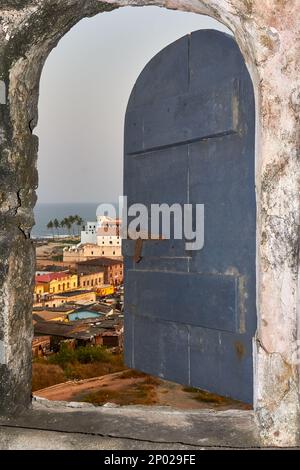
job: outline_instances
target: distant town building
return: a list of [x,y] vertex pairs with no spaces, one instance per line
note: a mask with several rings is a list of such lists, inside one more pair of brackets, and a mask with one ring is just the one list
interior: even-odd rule
[[124,270],[123,261],[119,259],[110,258],[102,257],[98,257],[98,258],[81,261],[76,263],[76,267],[77,273],[82,273],[80,274],[97,272],[102,268],[104,275],[104,283],[114,285],[114,286],[122,284],[124,279]]
[[104,272],[102,268],[101,271],[93,273],[82,273],[78,272],[78,283],[79,287],[84,288],[92,288],[94,289],[104,285]]
[[113,285],[109,284],[105,284],[100,287],[97,288],[97,296],[102,297],[110,296],[111,295],[115,293],[115,288]]
[[49,294],[60,293],[76,289],[78,286],[78,278],[77,274],[72,274],[65,272],[53,272],[43,273],[37,272],[35,279],[34,300],[36,301],[41,300],[44,296]]
[[97,227],[97,245],[102,248],[102,256],[121,256],[122,252],[121,249],[122,243],[120,231],[121,229],[121,219],[112,219],[108,217],[104,216],[98,216],[97,219],[98,226]]
[[111,257],[121,258],[121,245],[110,245],[108,240],[106,245],[102,246],[91,244],[78,245],[69,247],[65,247],[63,253],[63,262],[69,264],[73,264],[78,262],[100,257]]
[[96,292],[92,290],[77,289],[73,291],[65,292],[58,294],[51,294],[38,301],[33,304],[33,307],[57,307],[65,303],[69,303],[81,301],[96,302]]
[[63,256],[64,262],[84,261],[86,259],[97,256],[114,257],[119,257],[122,255],[121,248],[122,243],[120,234],[121,224],[121,219],[113,219],[106,216],[98,216],[96,222],[88,222],[81,232],[81,241],[79,245],[65,248]]
[[58,322],[47,322],[43,321],[35,323],[34,328],[35,337],[45,335],[51,338],[51,348],[57,348],[60,342],[64,341],[66,339],[72,339],[76,341],[76,346],[87,345],[104,345],[108,347],[123,347],[123,334],[124,330],[123,325],[123,320],[122,316],[113,314],[108,318],[104,317],[91,318],[84,320],[79,320],[66,323]]
[[50,343],[51,337],[49,336],[35,336],[32,341],[32,353],[33,357],[39,357],[44,356],[50,353]]
[[87,222],[85,226],[81,232],[81,244],[85,244],[87,243],[92,244],[96,244],[97,242],[96,229],[97,231],[97,222]]
[[63,321],[61,322],[69,320],[68,319],[68,314],[61,312],[57,311],[43,310],[42,308],[38,311],[33,311],[33,323],[41,321],[56,321],[54,322]]
[[115,312],[114,311],[113,307],[105,304],[98,303],[86,308],[80,308],[68,314],[68,320],[71,321],[90,319],[107,316],[107,315],[111,315]]

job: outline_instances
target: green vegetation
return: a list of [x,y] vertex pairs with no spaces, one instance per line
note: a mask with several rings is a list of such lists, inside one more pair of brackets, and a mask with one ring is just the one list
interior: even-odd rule
[[183,387],[183,391],[191,394],[193,399],[194,399],[202,403],[208,403],[218,405],[227,405],[231,403],[233,401],[225,397],[214,394],[206,391],[191,387]]
[[48,387],[52,385],[70,380],[81,380],[105,375],[124,370],[123,356],[120,354],[113,354],[105,348],[98,346],[90,346],[80,347],[76,349],[72,349],[63,343],[59,352],[46,358],[35,358],[33,364],[33,391]]
[[54,229],[53,231],[54,225],[52,220],[50,220],[47,224],[47,229],[52,231],[52,235],[54,239]]
[[52,231],[53,239],[54,237],[54,228],[58,237],[59,235],[59,228],[65,228],[66,226],[69,235],[71,238],[71,231],[73,235],[74,238],[75,236],[75,227],[77,227],[77,236],[79,236],[80,232],[80,228],[84,225],[84,220],[78,215],[71,215],[67,217],[66,217],[60,221],[56,218],[52,221],[51,219],[46,225],[47,229]]
[[110,362],[112,363],[116,361],[117,356],[114,355],[105,348],[101,346],[84,346],[72,349],[65,344],[62,344],[59,352],[48,357],[48,362],[51,364],[55,364],[59,365],[64,368],[71,363],[73,364],[77,362],[84,364],[98,362]]
[[111,402],[124,406],[129,405],[155,405],[157,402],[156,388],[156,384],[148,383],[146,379],[140,382],[130,384],[116,390],[108,388],[103,388],[84,397],[83,401],[97,405],[102,406],[104,403]]

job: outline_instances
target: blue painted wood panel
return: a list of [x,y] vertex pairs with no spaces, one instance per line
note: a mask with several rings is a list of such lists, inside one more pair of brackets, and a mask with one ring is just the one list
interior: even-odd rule
[[238,81],[232,80],[221,88],[210,85],[205,92],[183,94],[156,102],[128,111],[128,134],[131,138],[126,139],[125,153],[129,154],[140,153],[162,147],[168,147],[214,136],[235,132],[237,125],[236,104],[238,89]]
[[125,260],[125,358],[127,365],[161,377],[252,403],[253,397],[253,370],[252,343],[256,328],[256,279],[255,275],[256,231],[256,213],[254,159],[255,137],[255,111],[253,86],[242,56],[233,38],[216,30],[196,31],[168,46],[149,62],[135,84],[128,106],[125,123],[124,164],[124,191],[130,203],[144,203],[149,209],[151,204],[199,203],[205,206],[204,247],[198,251],[186,251],[185,240],[144,240],[139,263],[134,262],[135,240],[124,240],[123,249]]
[[[234,332],[239,331],[240,327],[240,322],[238,305],[239,301],[239,278],[233,275],[213,274],[197,274],[181,272],[163,272],[151,270],[141,271],[131,270],[126,273],[126,290],[128,298],[131,299],[130,307],[131,311],[143,312],[143,316],[148,316],[159,320],[172,321],[180,323]],[[161,289],[156,289],[159,284]]]

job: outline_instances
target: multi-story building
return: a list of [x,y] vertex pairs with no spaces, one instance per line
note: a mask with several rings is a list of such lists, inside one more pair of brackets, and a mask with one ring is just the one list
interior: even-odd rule
[[84,229],[81,233],[81,242],[78,246],[68,247],[64,250],[64,261],[66,262],[83,261],[92,257],[98,256],[113,257],[121,257],[121,237],[120,235],[121,219],[113,219],[106,216],[97,216],[97,222],[87,222],[87,223]]
[[45,295],[50,294],[55,294],[73,290],[78,288],[78,278],[77,274],[73,274],[66,272],[49,272],[44,274],[40,273],[35,277],[35,287],[34,292],[35,296],[35,300],[39,300],[41,298]]
[[78,284],[80,288],[86,288],[86,289],[90,288],[94,288],[94,289],[104,285],[104,273],[102,269],[100,272],[90,273],[80,273],[78,270]]
[[102,270],[104,274],[104,283],[114,285],[114,286],[119,285],[123,283],[124,273],[124,268],[122,259],[118,259],[103,257],[98,257],[100,258],[90,259],[85,261],[77,262],[76,267],[77,273],[89,273],[98,272]]
[[102,229],[98,229],[97,232],[97,245],[101,248],[103,253],[102,256],[120,256],[122,255],[121,250],[121,240],[120,236],[112,235],[103,235]]
[[96,218],[98,222],[97,233],[97,245],[102,247],[103,252],[102,256],[110,257],[113,256],[121,256],[121,247],[122,243],[120,231],[121,229],[121,219],[112,219],[108,217],[104,216],[100,216]]
[[105,245],[101,246],[87,243],[83,245],[82,244],[75,246],[69,247],[65,247],[63,251],[63,262],[65,263],[72,264],[78,262],[84,261],[95,258],[102,257],[111,257],[121,258],[121,245],[110,245],[109,242]]
[[42,307],[46,307],[55,308],[60,306],[66,303],[83,303],[81,304],[87,303],[96,302],[96,291],[89,289],[77,289],[77,290],[65,292],[54,294],[50,294],[45,296],[41,299],[33,304],[33,308]]
[[85,226],[81,232],[81,244],[87,244],[85,243],[92,244],[97,244],[97,234],[96,236],[97,228],[97,222],[87,222]]

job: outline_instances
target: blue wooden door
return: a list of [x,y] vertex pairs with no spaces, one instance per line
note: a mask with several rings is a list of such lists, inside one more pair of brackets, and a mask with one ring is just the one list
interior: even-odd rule
[[252,83],[239,48],[232,37],[213,30],[201,30],[186,36],[171,44],[154,57],[143,70],[134,87],[128,105],[125,124],[124,191],[128,198],[128,205],[142,203],[149,208],[151,204],[204,204],[204,247],[197,251],[187,251],[186,240],[145,240],[139,247],[138,260],[135,255],[136,240],[123,240],[123,251],[125,262],[125,359],[128,366],[164,378],[251,403],[253,398],[253,374],[252,341],[256,328],[255,257],[256,245],[256,213],[254,167],[255,111]]

